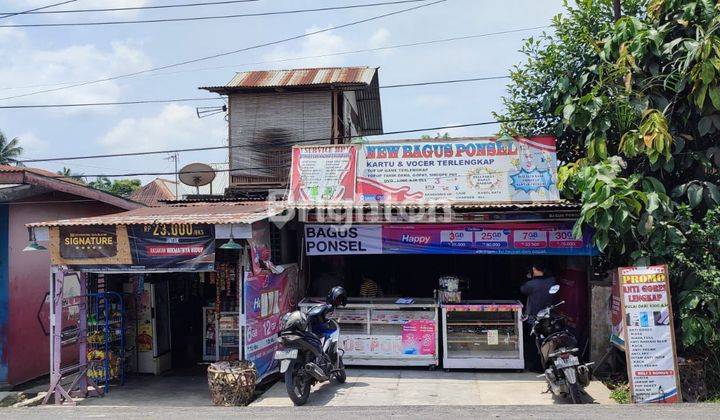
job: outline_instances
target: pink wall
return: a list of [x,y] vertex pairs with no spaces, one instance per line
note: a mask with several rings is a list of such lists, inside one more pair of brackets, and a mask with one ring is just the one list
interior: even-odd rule
[[[9,292],[8,353],[8,384],[15,385],[49,373],[49,340],[38,321],[38,311],[49,288],[50,257],[48,251],[22,252],[28,242],[27,223],[115,213],[123,211],[115,207],[95,201],[82,199],[76,196],[58,193],[53,193],[25,200],[20,204],[9,204]],[[63,352],[63,364],[69,364],[77,355],[76,346],[68,346]],[[49,314],[48,304],[44,304],[43,315]],[[44,319],[46,330],[49,324],[48,320]]]

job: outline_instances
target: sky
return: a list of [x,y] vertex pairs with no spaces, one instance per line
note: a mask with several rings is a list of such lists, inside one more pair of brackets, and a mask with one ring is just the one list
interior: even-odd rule
[[[445,43],[319,58],[295,59],[359,49],[549,25],[552,17],[561,12],[562,0],[450,0],[424,8],[275,45],[132,77],[0,101],[0,105],[100,102],[216,96],[197,87],[226,84],[236,71],[334,66],[378,66],[381,85],[505,75],[524,58],[518,51],[524,38],[541,33],[541,29]],[[60,84],[75,83],[125,74],[303,34],[421,4],[413,3],[333,11],[204,21],[73,27],[0,27],[0,99],[55,88]],[[84,108],[0,110],[0,128],[8,138],[19,137],[25,159],[227,145],[227,124],[222,114],[198,119],[195,107],[223,105],[222,97],[212,101]],[[380,90],[384,131],[388,131],[491,121],[493,111],[501,111],[506,79],[465,83]],[[0,25],[124,20],[223,15],[375,3],[383,0],[262,0],[244,3],[183,8],[108,12],[18,15],[0,20]],[[55,171],[65,167],[87,175],[174,171],[174,164],[165,154],[149,156],[39,163],[31,165]],[[145,6],[202,2],[210,0],[81,0],[49,10]],[[179,167],[192,162],[227,162],[227,151],[180,153]],[[55,3],[59,0],[0,0],[0,12],[16,12]],[[493,135],[497,130],[496,125],[446,130],[453,136]],[[422,131],[402,138],[422,136]],[[154,177],[142,177],[145,183]]]

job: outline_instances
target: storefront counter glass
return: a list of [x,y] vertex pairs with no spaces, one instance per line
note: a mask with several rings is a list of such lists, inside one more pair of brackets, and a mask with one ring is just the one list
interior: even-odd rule
[[[350,298],[346,307],[335,309],[334,316],[340,326],[340,347],[345,351],[343,360],[346,365],[410,366],[429,366],[438,364],[438,306],[434,299],[408,298],[374,298],[370,299]],[[301,307],[305,308],[324,302],[319,298],[307,298],[300,303]]]
[[442,304],[443,323],[445,330],[443,336],[443,368],[485,368],[518,369],[524,368],[521,315],[522,305],[516,301],[468,301],[457,304]]

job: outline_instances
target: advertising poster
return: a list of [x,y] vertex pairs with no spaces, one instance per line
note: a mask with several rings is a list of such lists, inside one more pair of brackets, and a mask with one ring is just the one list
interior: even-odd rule
[[400,202],[413,201],[436,202],[466,201],[483,202],[539,202],[560,200],[557,186],[555,138],[551,137],[535,137],[508,140],[482,139],[392,143],[366,144],[358,150],[356,202]]
[[50,250],[52,264],[65,265],[76,270],[140,272],[160,271],[164,272],[181,271],[210,271],[214,270],[215,250],[214,224],[191,224],[157,224],[102,226],[68,226],[54,227],[50,229]]
[[292,166],[290,178],[290,193],[288,198],[290,202],[340,202],[344,201],[353,202],[355,193],[356,150],[354,146],[348,145],[337,145],[335,146],[316,146],[294,147],[292,154]]
[[520,254],[571,255],[595,255],[595,250],[591,243],[591,236],[587,233],[579,240],[572,235],[572,223],[562,222],[546,222],[542,223],[447,224],[388,224],[384,225],[362,224],[343,226],[312,224],[305,224],[305,250],[307,255],[382,254],[501,254],[516,255]]
[[670,299],[668,275],[666,266],[650,266],[648,267],[622,267],[618,269],[618,274],[622,306],[622,313],[625,324],[625,342],[630,390],[635,403],[675,403],[681,401],[674,331],[672,323],[673,317]]
[[296,264],[282,266],[282,273],[277,274],[264,270],[258,274],[250,272],[245,272],[244,291],[245,317],[246,321],[245,330],[245,360],[253,362],[258,372],[258,382],[278,368],[274,355],[277,345],[276,341],[280,328],[280,321],[283,315],[293,309],[297,303],[298,297],[298,268]]
[[409,320],[402,325],[402,353],[405,355],[434,355],[436,348],[436,338],[435,323],[430,320]]
[[214,224],[162,224],[129,225],[127,229],[130,237],[131,250],[134,269],[151,270],[194,271],[210,271],[214,269],[215,253],[215,243]]

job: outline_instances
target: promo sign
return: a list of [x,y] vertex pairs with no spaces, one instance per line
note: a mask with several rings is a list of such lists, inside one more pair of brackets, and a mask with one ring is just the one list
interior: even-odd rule
[[214,270],[215,244],[214,225],[208,224],[161,224],[132,225],[128,226],[128,231],[131,241],[131,249],[133,257],[133,266],[156,270],[170,269],[174,271],[210,271]]
[[384,225],[362,224],[347,226],[312,224],[305,224],[305,250],[307,255],[342,255],[379,254],[504,254],[595,255],[595,250],[591,244],[590,235],[586,234],[578,240],[572,234],[572,223],[557,222],[545,223],[445,224],[388,224]]
[[671,308],[667,266],[650,266],[648,267],[622,267],[618,269],[622,314],[625,324],[625,344],[630,390],[635,403],[674,403],[682,401],[680,391],[672,308]]
[[320,146],[294,147],[292,154],[292,166],[290,178],[290,193],[288,198],[289,202],[332,202],[353,201],[355,192],[356,150],[354,146],[348,145],[338,145],[336,146]]
[[277,335],[280,330],[280,322],[282,316],[293,309],[297,303],[298,293],[298,266],[293,264],[283,266],[283,271],[277,274],[266,270],[256,274],[250,271],[245,271],[244,292],[244,311],[246,319],[245,332],[245,359],[254,363],[258,373],[257,382],[278,369],[277,361],[273,359],[277,346]]
[[559,200],[555,137],[532,137],[503,140],[485,138],[439,141],[422,141],[395,143],[372,143],[361,145],[299,146],[293,147],[289,202],[318,204],[332,202],[453,202],[462,201],[485,202],[549,202]]
[[365,202],[446,201],[502,202],[555,201],[560,200],[557,185],[555,139],[551,137],[538,137],[529,139],[516,139],[505,141],[485,139],[439,142],[428,142],[365,144],[359,152],[357,176],[357,201]]
[[59,229],[59,252],[61,257],[67,259],[88,259],[108,257],[115,257],[117,254],[117,234],[115,226],[61,226]]
[[50,229],[50,243],[51,263],[59,265],[65,265],[76,270],[101,272],[126,271],[142,272],[157,271],[210,271],[214,269],[215,246],[214,225],[208,224],[191,224],[161,224],[102,226],[70,226],[54,227]]

